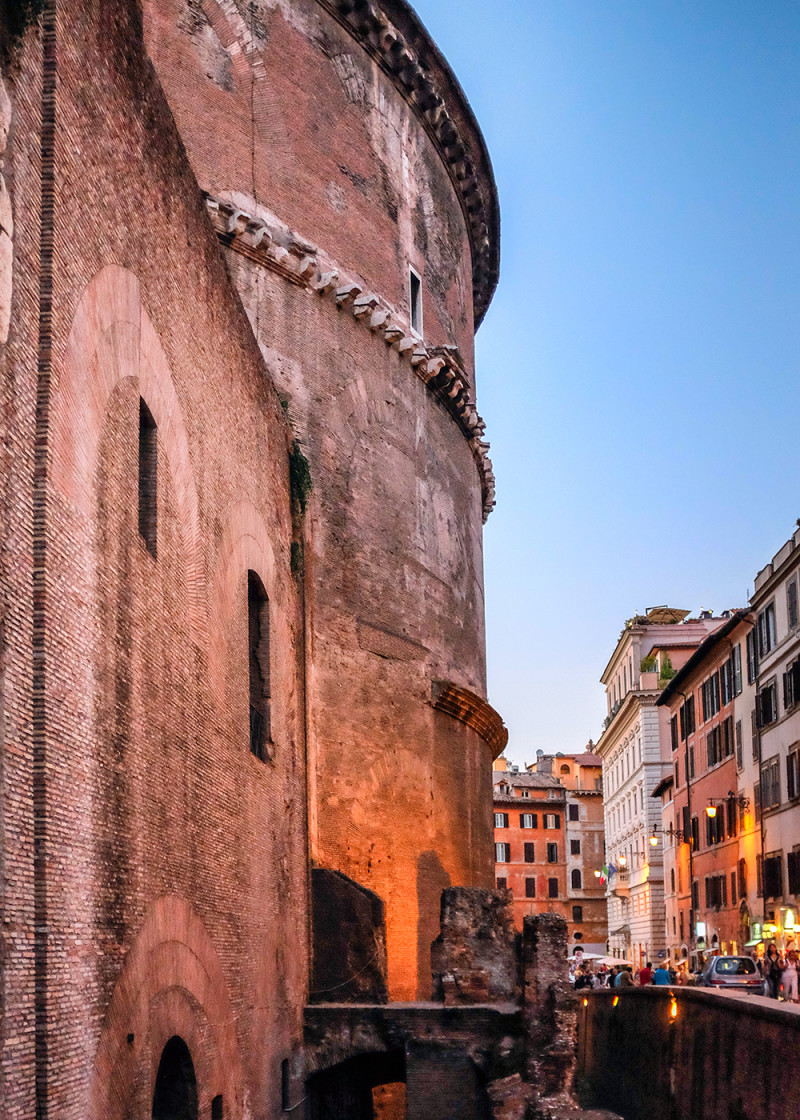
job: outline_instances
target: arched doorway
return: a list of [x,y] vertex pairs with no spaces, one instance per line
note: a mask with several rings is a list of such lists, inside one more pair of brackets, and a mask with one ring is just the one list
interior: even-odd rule
[[197,1086],[194,1067],[189,1049],[183,1039],[176,1035],[169,1039],[162,1053],[156,1078],[152,1107],[152,1120],[198,1120],[198,1107]]

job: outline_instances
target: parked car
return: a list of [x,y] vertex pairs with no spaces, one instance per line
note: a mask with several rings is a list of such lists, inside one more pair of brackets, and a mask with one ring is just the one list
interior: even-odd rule
[[706,960],[697,978],[697,985],[702,986],[742,990],[761,993],[763,989],[763,980],[752,958],[739,956],[713,956]]

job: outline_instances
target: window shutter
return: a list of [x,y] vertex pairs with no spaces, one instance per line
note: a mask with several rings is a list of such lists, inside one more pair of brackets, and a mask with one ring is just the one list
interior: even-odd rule
[[532,816],[532,827],[535,829],[539,828],[538,827],[538,814],[534,813]]
[[560,821],[560,814],[555,814],[555,828],[559,830],[561,826]]
[[509,816],[508,812],[503,814],[504,822],[504,827],[508,828],[509,826]]

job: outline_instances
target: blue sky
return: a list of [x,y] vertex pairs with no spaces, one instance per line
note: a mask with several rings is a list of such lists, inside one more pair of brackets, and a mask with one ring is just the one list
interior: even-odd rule
[[503,231],[500,287],[477,339],[479,408],[486,419],[498,483],[498,504],[485,529],[489,696],[510,727],[510,757],[527,762],[537,749],[574,751],[599,734],[605,703],[598,680],[626,617],[653,604],[720,610],[745,604],[756,573],[793,531],[800,514],[800,380],[798,368],[800,249],[800,4],[793,0],[497,0],[416,0],[416,9],[450,62],[473,106],[490,150],[499,189]]

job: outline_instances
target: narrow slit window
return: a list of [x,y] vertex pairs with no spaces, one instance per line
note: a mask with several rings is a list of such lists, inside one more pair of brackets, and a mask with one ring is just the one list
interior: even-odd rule
[[250,706],[250,749],[255,756],[264,762],[268,759],[271,739],[270,692],[269,601],[262,583],[255,572],[249,570],[248,577],[249,684]]
[[412,330],[421,336],[423,332],[422,303],[422,283],[421,278],[415,270],[409,267],[409,276],[410,312]]
[[155,559],[157,552],[157,427],[150,411],[144,401],[140,397],[139,408],[139,461],[138,484],[138,522],[139,532],[148,550]]

